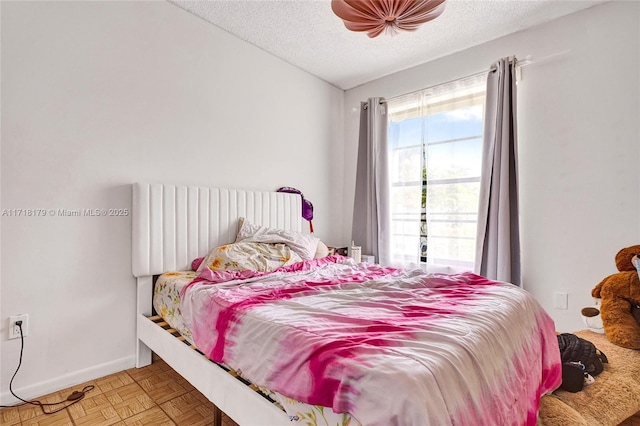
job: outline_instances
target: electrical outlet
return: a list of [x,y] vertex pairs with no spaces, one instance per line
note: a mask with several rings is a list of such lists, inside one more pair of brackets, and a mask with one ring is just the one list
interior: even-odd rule
[[[28,334],[28,314],[20,314],[18,315],[9,317],[9,339],[20,338],[21,334],[20,332],[22,329],[22,333],[25,338]],[[20,327],[15,323],[19,321],[23,321]]]

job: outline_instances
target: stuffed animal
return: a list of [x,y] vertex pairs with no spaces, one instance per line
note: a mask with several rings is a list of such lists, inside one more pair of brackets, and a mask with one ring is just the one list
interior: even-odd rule
[[617,345],[632,349],[640,349],[640,291],[640,276],[633,261],[638,259],[640,252],[640,245],[624,248],[618,252],[615,259],[618,272],[607,277],[603,280],[592,290],[591,295],[595,298],[601,299],[600,311],[605,333],[608,340]]
[[593,376],[600,374],[604,370],[603,363],[608,363],[608,359],[604,353],[597,349],[593,343],[576,335],[568,333],[557,334],[557,338],[562,362],[562,379],[561,388],[570,392],[577,392],[583,389],[584,384],[592,384],[594,380]]

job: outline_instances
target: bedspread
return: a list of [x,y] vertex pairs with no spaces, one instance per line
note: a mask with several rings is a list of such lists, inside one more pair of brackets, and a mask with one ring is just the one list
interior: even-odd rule
[[331,407],[336,412],[348,412],[364,425],[535,425],[540,396],[558,387],[561,381],[560,357],[553,322],[531,295],[511,284],[497,282],[469,273],[453,275],[428,274],[420,270],[402,270],[370,264],[357,264],[350,259],[335,256],[319,260],[306,261],[268,273],[233,274],[225,277],[203,275],[183,289],[181,309],[198,348],[215,361],[231,365],[253,382],[303,402]]

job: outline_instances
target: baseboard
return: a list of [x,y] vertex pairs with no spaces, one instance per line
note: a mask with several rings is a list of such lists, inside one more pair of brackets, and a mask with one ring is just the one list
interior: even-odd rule
[[[59,377],[20,388],[13,388],[13,391],[22,398],[27,399],[31,399],[35,398],[89,381],[128,369],[134,367],[136,362],[136,357],[133,355],[78,371],[75,371]],[[21,402],[8,391],[0,393],[0,405],[13,405]]]

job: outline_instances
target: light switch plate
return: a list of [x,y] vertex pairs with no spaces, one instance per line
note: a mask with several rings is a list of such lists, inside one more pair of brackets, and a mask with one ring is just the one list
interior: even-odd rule
[[568,309],[568,294],[564,292],[555,292],[554,295],[554,307],[558,309]]

